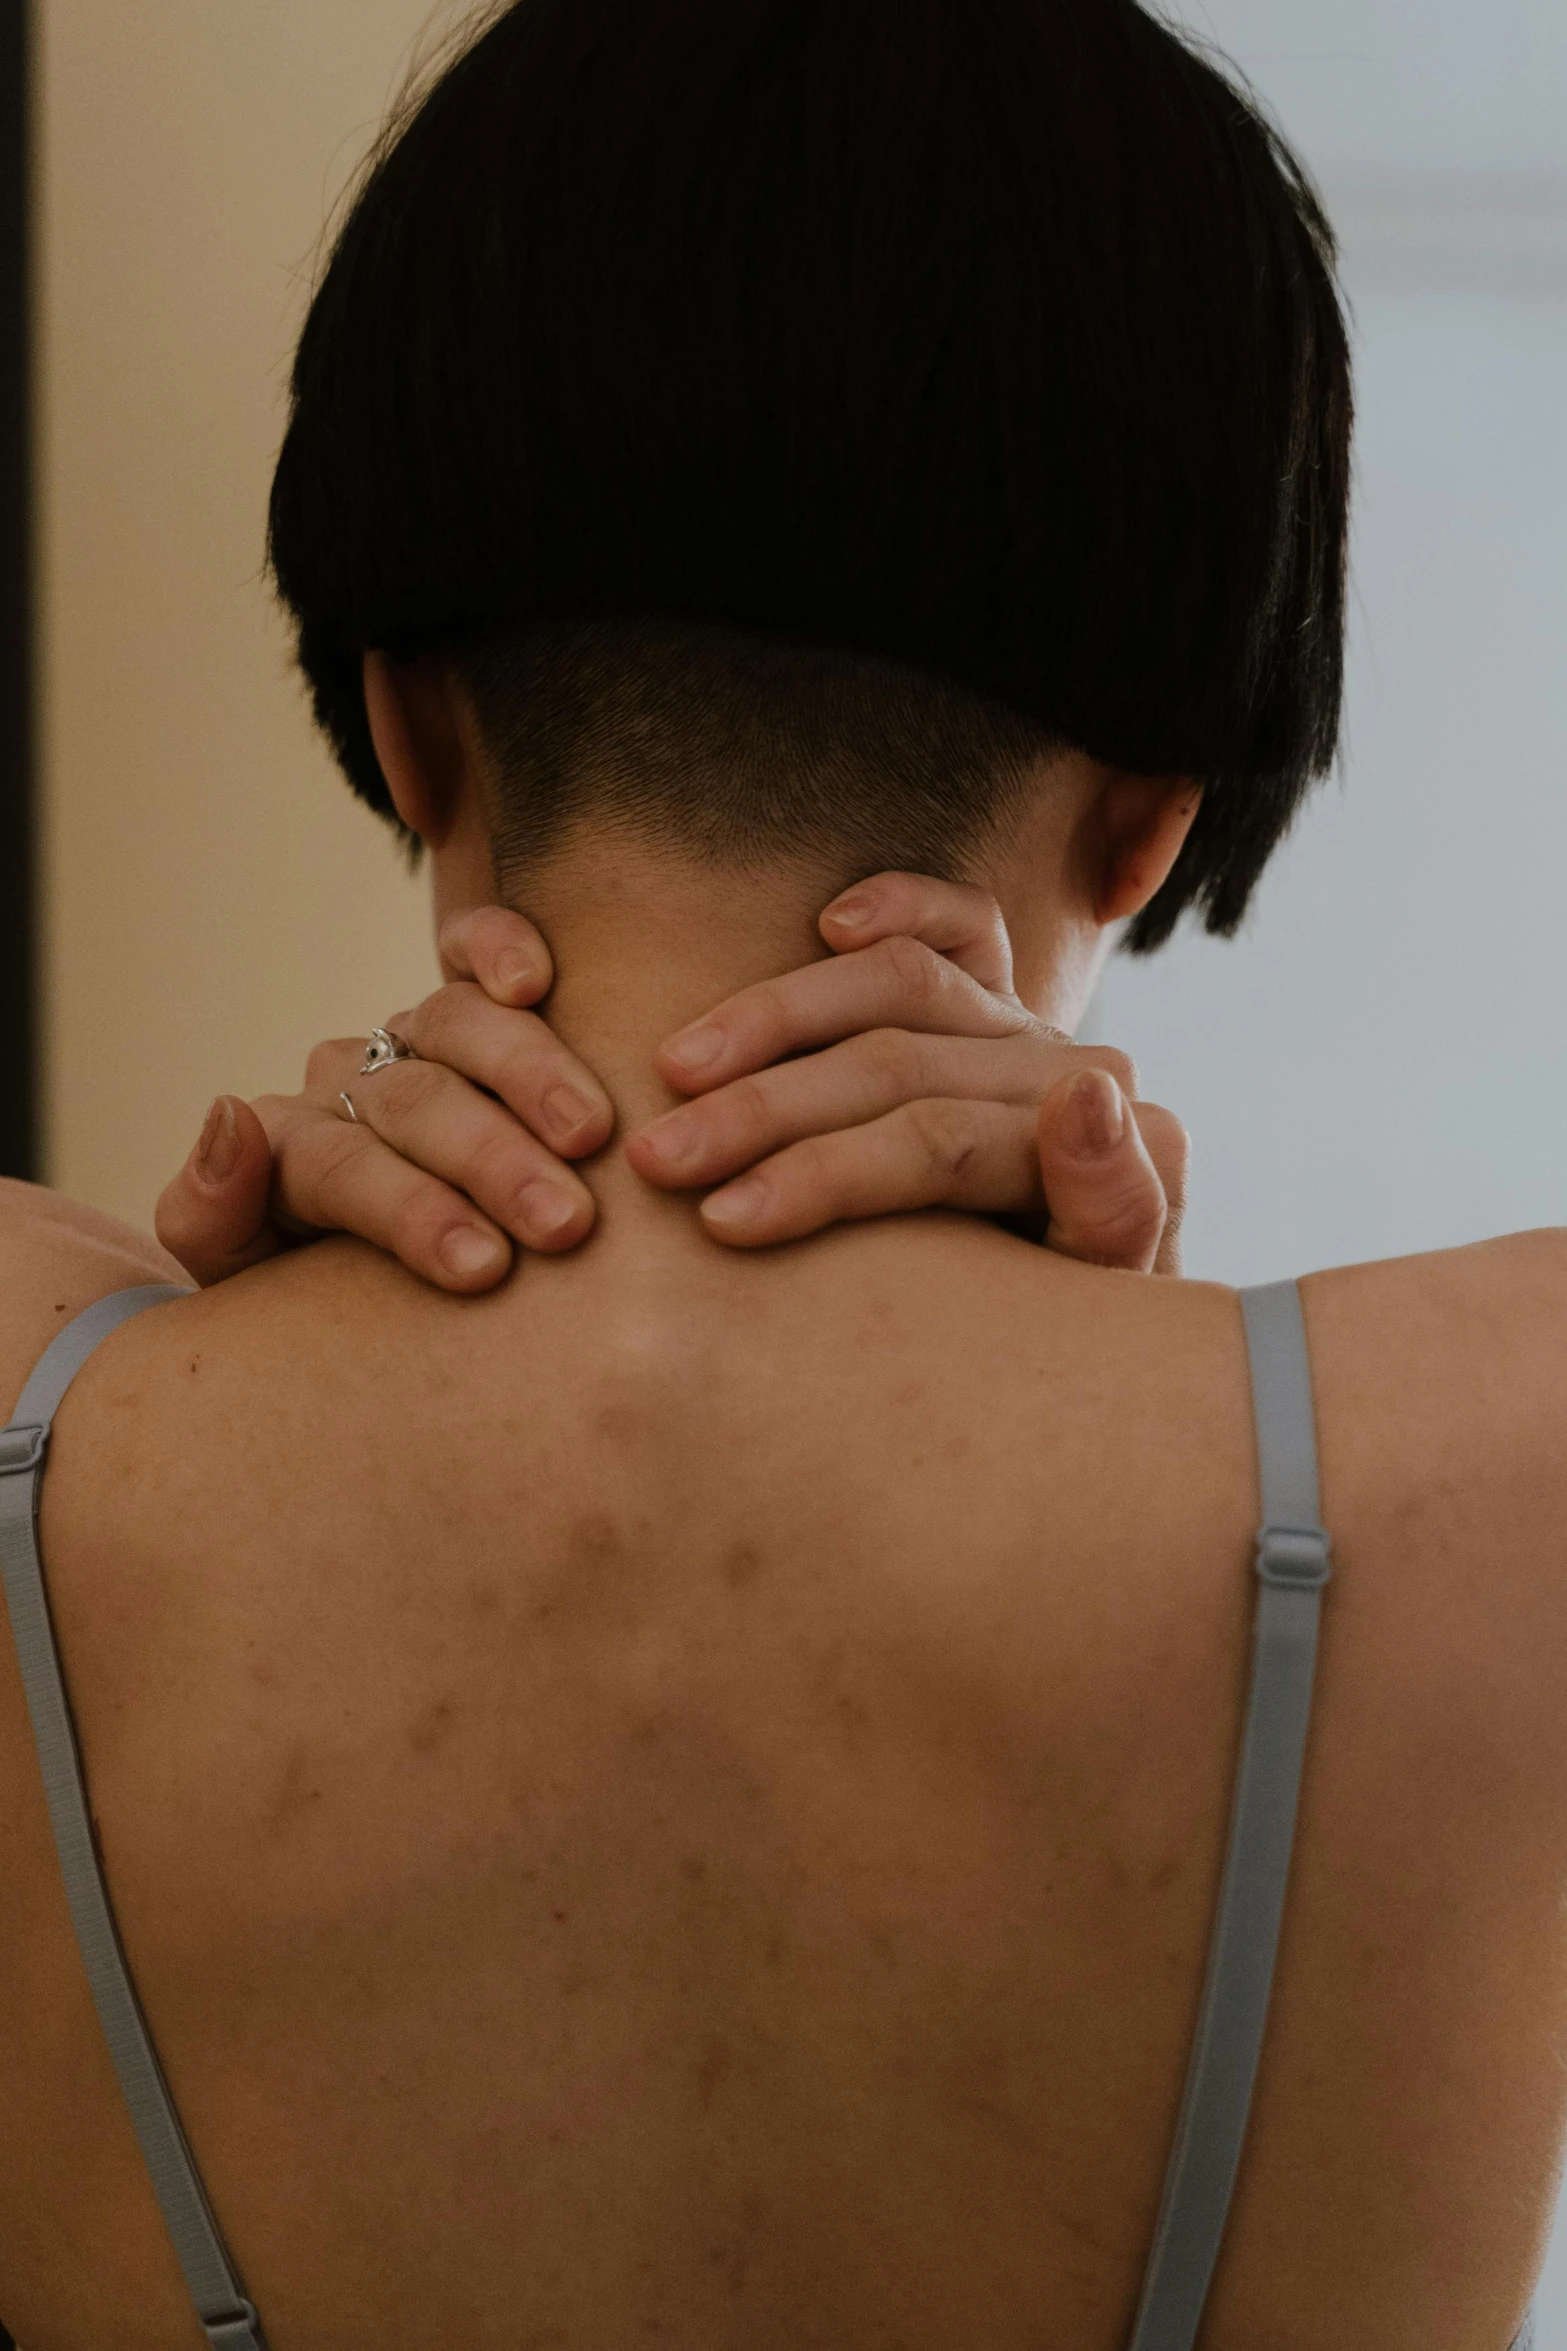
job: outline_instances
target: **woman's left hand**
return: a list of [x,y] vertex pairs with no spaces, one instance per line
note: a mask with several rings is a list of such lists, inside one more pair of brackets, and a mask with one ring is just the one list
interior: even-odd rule
[[600,1083],[529,1008],[547,993],[554,975],[547,945],[532,924],[504,907],[486,907],[451,920],[438,941],[447,983],[389,1025],[418,1056],[363,1075],[364,1039],[334,1039],[312,1051],[302,1092],[247,1102],[226,1095],[215,1101],[195,1150],[159,1200],[155,1226],[161,1243],[204,1287],[330,1231],[350,1231],[398,1257],[412,1272],[447,1290],[468,1294],[492,1289],[512,1266],[514,1245],[550,1254],[574,1247],[595,1221],[592,1195],[567,1162],[599,1149],[610,1134],[614,1112]]

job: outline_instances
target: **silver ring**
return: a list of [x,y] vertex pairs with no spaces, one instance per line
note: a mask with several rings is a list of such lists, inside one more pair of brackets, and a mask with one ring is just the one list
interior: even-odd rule
[[363,1077],[398,1062],[419,1058],[415,1050],[405,1039],[383,1027],[373,1029],[367,1041],[365,1057],[359,1072]]
[[346,1110],[349,1120],[354,1123],[358,1123],[357,1114],[351,1098],[347,1091],[340,1091],[339,1098]]

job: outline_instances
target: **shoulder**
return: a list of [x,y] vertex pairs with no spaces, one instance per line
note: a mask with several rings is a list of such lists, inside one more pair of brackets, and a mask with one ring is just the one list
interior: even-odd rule
[[[1330,1683],[1366,1701],[1366,1740],[1400,1723],[1406,1760],[1440,1749],[1519,1812],[1553,1808],[1567,1854],[1567,1278],[1567,1231],[1554,1229],[1308,1276],[1301,1282],[1317,1400],[1324,1518],[1335,1546]],[[990,1535],[1025,1564],[1031,1523],[1086,1559],[1147,1558],[1161,1588],[1194,1609],[1217,1565],[1248,1554],[1258,1506],[1252,1409],[1238,1293],[1214,1284],[1162,1282],[1073,1265],[985,1232],[956,1229],[914,1263],[912,1234],[858,1254],[855,1306],[873,1302],[875,1330],[891,1339],[879,1381],[840,1318],[844,1344],[817,1354],[811,1376],[821,1398],[855,1434],[869,1481],[881,1484],[888,1460],[915,1461],[936,1422],[954,1425],[975,1476],[952,1482],[970,1542]],[[941,1500],[910,1472],[908,1498],[935,1525]]]
[[1343,1565],[1338,1605],[1360,1616],[1389,1685],[1404,1690],[1414,1723],[1509,1779],[1526,1810],[1531,1790],[1558,1810],[1567,1776],[1567,1443],[1567,1230],[1552,1229],[1309,1277],[1302,1285],[1317,1394],[1325,1517]]
[[1308,1329],[1335,1470],[1345,1488],[1357,1492],[1380,1475],[1417,1480],[1451,1494],[1456,1478],[1478,1492],[1560,1473],[1567,1500],[1567,1451],[1560,1442],[1567,1412],[1567,1228],[1518,1234],[1461,1248],[1312,1275],[1302,1283]]
[[34,1363],[57,1331],[97,1299],[121,1289],[152,1282],[190,1282],[182,1268],[149,1235],[43,1187],[0,1178],[0,1414],[8,1414]]

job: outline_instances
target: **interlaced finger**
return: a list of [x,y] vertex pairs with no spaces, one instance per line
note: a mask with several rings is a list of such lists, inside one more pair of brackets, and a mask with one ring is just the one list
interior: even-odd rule
[[801,1238],[836,1223],[921,1208],[942,1206],[994,1214],[1038,1209],[1043,1205],[1032,1111],[987,1101],[928,1100],[905,1105],[871,1123],[795,1143],[703,1201],[701,1213],[709,1233],[732,1246],[755,1247]]
[[[453,983],[433,993],[411,1012],[396,1014],[387,1025],[407,1042],[424,1062],[439,1064],[495,1096],[543,1142],[562,1156],[581,1157],[603,1146],[613,1126],[613,1109],[600,1083],[537,1015],[494,1003],[476,983]],[[393,1063],[364,1077],[362,1040],[334,1040],[316,1048],[308,1063],[307,1082],[311,1098],[323,1108],[336,1108],[341,1091],[348,1091],[361,1118],[367,1102],[386,1088],[402,1086],[413,1062]]]
[[357,1123],[407,1161],[465,1194],[503,1230],[535,1250],[562,1250],[584,1236],[594,1220],[593,1201],[582,1181],[505,1107],[441,1062],[417,1058],[350,1082],[349,1091]]
[[661,1116],[627,1141],[627,1158],[648,1180],[672,1188],[718,1183],[796,1141],[872,1121],[903,1104],[934,1098],[975,1099],[1032,1107],[1076,1059],[1076,1048],[1032,1033],[992,1039],[965,1039],[890,1029],[875,1031],[744,1077]]
[[[399,1258],[414,1274],[456,1291],[491,1288],[511,1263],[511,1244],[506,1234],[456,1190],[385,1145],[368,1126],[281,1097],[278,1106],[287,1110],[272,1130],[274,1214],[282,1224],[301,1232],[351,1232]],[[264,1100],[255,1106],[265,1120],[269,1105]]]
[[508,907],[493,905],[464,911],[447,919],[438,936],[438,956],[446,981],[475,981],[497,1003],[512,1006],[532,1005],[546,994],[553,980],[553,964],[548,945],[532,923]]
[[838,953],[871,945],[898,934],[909,936],[950,959],[985,988],[1010,996],[1014,989],[1011,942],[999,905],[989,894],[973,886],[909,872],[893,871],[876,875],[845,892],[825,909],[818,923],[825,941]]
[[1058,1032],[1034,1026],[1007,1038],[971,1039],[891,1029],[872,1032],[740,1078],[659,1117],[626,1141],[627,1160],[644,1178],[667,1189],[718,1183],[795,1141],[873,1120],[906,1103],[932,1098],[986,1099],[1018,1106],[1037,1106],[1066,1073],[1084,1067],[1102,1068],[1120,1084],[1123,1074],[1136,1082],[1129,1061],[1109,1048],[1080,1048]]
[[1038,1026],[1017,1001],[989,991],[947,959],[915,939],[900,935],[853,953],[814,963],[739,992],[662,1046],[655,1066],[681,1092],[704,1092],[790,1054],[833,1043],[867,1030],[893,1028],[977,1038],[1013,1034]]

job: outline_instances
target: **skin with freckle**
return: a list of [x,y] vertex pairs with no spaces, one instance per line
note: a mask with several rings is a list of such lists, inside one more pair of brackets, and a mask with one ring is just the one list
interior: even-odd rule
[[[44,1494],[43,1545],[112,1892],[149,2017],[217,2209],[280,2351],[672,2344],[1112,2351],[1123,2342],[1156,2206],[1214,1897],[1244,1676],[1255,1487],[1239,1312],[1230,1293],[1075,1266],[959,1216],[907,1217],[745,1257],[710,1245],[689,1202],[648,1191],[611,1152],[593,1170],[601,1229],[577,1256],[531,1261],[493,1298],[454,1301],[353,1242],[329,1242],[126,1326],[91,1363],[61,1414]],[[1567,1295],[1562,1237],[1538,1235],[1307,1283],[1336,1560],[1296,1877],[1255,2124],[1205,2343],[1500,2351],[1524,2300],[1547,2216],[1561,2115],[1567,1805],[1559,1352]],[[1,1645],[0,2312],[40,2351],[200,2351],[75,1962],[9,1649]],[[0,1380],[11,1392],[64,1314],[161,1266],[150,1242],[15,1186],[0,1199]]]

